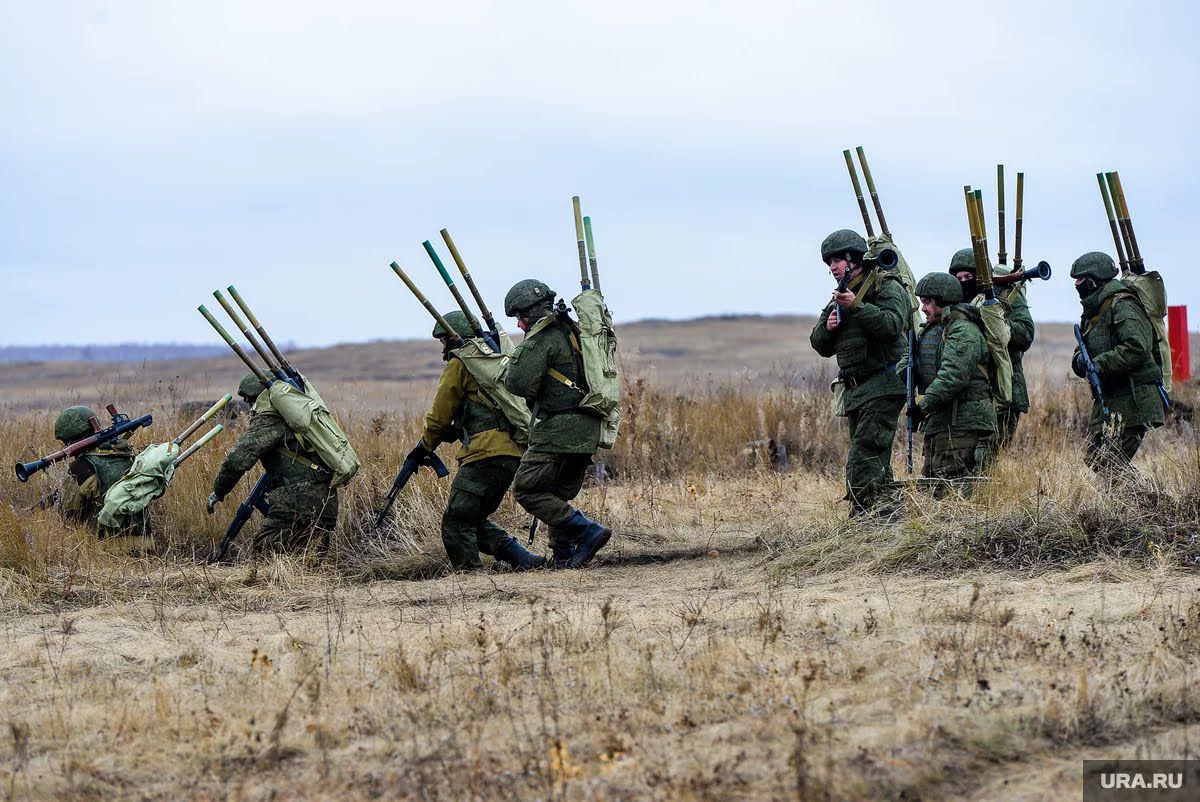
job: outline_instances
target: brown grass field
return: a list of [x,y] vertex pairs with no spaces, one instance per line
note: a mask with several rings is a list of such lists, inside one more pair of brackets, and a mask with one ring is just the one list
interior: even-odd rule
[[[586,488],[578,503],[617,532],[608,548],[584,572],[448,573],[437,529],[449,482],[421,473],[397,502],[395,525],[373,533],[369,523],[416,431],[441,363],[434,342],[346,346],[294,355],[342,420],[364,464],[345,492],[334,552],[323,561],[283,557],[211,567],[203,563],[235,506],[203,514],[211,477],[244,419],[180,470],[167,495],[154,503],[155,555],[125,556],[41,506],[65,473],[61,464],[23,484],[0,482],[0,600],[4,617],[0,673],[0,793],[9,799],[248,800],[287,799],[1078,799],[1084,757],[1191,757],[1200,713],[1200,582],[1200,444],[1190,421],[1179,417],[1150,435],[1136,463],[1143,477],[1129,487],[1106,487],[1082,464],[1080,438],[1089,402],[1086,385],[1064,378],[1069,327],[1044,326],[1032,357],[1036,403],[1013,446],[971,498],[934,499],[921,484],[906,485],[906,510],[891,520],[852,524],[840,502],[845,425],[831,418],[822,365],[808,349],[806,319],[639,323],[621,329],[629,384],[622,439],[607,460],[615,478]],[[184,403],[212,398],[242,374],[229,359],[139,366],[53,365],[0,366],[0,461],[10,464],[52,449],[53,411],[62,403],[119,401],[131,414],[152,411],[157,423],[134,439],[142,447],[182,429]],[[757,442],[771,437],[789,445],[790,470],[776,471]],[[516,533],[528,521],[509,498],[498,519]],[[1196,389],[1185,386],[1176,397],[1194,405]],[[901,435],[894,465],[905,477]]]

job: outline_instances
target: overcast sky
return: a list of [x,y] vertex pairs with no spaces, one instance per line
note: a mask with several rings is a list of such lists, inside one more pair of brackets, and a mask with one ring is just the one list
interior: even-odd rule
[[496,312],[510,283],[535,275],[569,296],[579,280],[569,197],[579,193],[594,221],[604,290],[618,320],[737,312],[814,313],[832,286],[818,252],[821,238],[836,227],[863,228],[840,151],[865,145],[891,230],[917,273],[945,269],[952,252],[967,244],[962,186],[982,186],[994,236],[996,162],[1015,172],[1026,172],[1025,259],[1050,261],[1056,277],[1030,291],[1035,319],[1068,320],[1079,315],[1068,266],[1083,251],[1114,249],[1094,178],[1098,170],[1119,169],[1146,261],[1164,272],[1172,303],[1200,304],[1200,284],[1187,242],[1198,216],[1198,14],[1195,3],[881,3],[427,2],[0,2],[0,281],[0,344],[142,341],[217,342],[195,307],[214,289],[235,282],[276,339],[312,344],[427,335],[431,321],[386,265],[398,259],[443,309],[453,306],[419,244],[447,226]]

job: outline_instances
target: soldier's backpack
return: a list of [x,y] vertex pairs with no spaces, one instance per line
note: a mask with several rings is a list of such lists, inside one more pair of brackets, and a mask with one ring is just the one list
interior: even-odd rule
[[305,390],[301,391],[284,381],[274,381],[259,397],[255,407],[256,413],[272,410],[278,414],[297,437],[302,448],[317,454],[320,460],[333,474],[332,487],[339,487],[348,483],[360,469],[357,455],[323,400],[309,381],[301,375]]
[[603,448],[612,448],[616,443],[621,417],[621,395],[617,351],[617,340],[611,314],[599,290],[591,289],[582,292],[571,301],[579,322],[581,359],[588,388],[580,404],[580,408],[592,411],[602,419],[599,446]]
[[1155,358],[1162,372],[1162,384],[1168,394],[1172,389],[1172,359],[1166,321],[1168,303],[1163,279],[1158,271],[1150,271],[1140,275],[1127,270],[1122,273],[1120,280],[1123,284],[1131,289],[1137,297],[1150,320],[1155,336]]
[[868,239],[868,256],[873,256],[886,248],[894,251],[897,255],[897,264],[887,272],[896,276],[907,292],[909,303],[909,325],[912,331],[919,333],[921,326],[920,302],[915,292],[916,282],[913,274],[902,252],[897,248],[890,235],[879,234]]
[[464,345],[451,351],[452,355],[461,360],[464,366],[479,385],[487,404],[500,412],[509,425],[509,434],[518,445],[524,446],[528,444],[531,419],[530,411],[524,400],[514,395],[505,388],[502,377],[515,346],[506,332],[499,332],[501,353],[494,352],[477,338],[468,339]]
[[142,511],[155,499],[162,496],[171,480],[175,469],[175,460],[180,454],[179,446],[169,442],[149,446],[135,458],[131,467],[123,477],[109,487],[104,496],[103,506],[98,515],[98,522],[105,527],[121,528],[130,516]]
[[1013,365],[1008,347],[1011,336],[1011,331],[1004,304],[998,301],[989,304],[985,302],[983,296],[979,295],[971,302],[979,311],[982,319],[984,335],[992,361],[992,368],[989,374],[989,382],[997,402],[1004,407],[1012,404]]

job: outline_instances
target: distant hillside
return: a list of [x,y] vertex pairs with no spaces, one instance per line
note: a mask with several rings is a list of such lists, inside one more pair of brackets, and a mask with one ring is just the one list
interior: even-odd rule
[[72,361],[93,362],[120,362],[159,361],[198,358],[215,356],[227,350],[224,346],[210,345],[124,343],[113,345],[76,345],[0,346],[0,364],[23,362]]

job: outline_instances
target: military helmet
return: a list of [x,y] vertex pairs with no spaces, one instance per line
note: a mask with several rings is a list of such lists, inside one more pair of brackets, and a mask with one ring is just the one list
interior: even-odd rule
[[961,283],[954,277],[946,273],[934,272],[928,274],[921,278],[916,287],[916,295],[921,298],[932,298],[940,305],[945,306],[963,301]]
[[948,272],[956,275],[958,272],[967,271],[974,275],[976,270],[974,258],[974,250],[971,248],[964,248],[955,252],[951,259]]
[[261,380],[253,373],[248,373],[243,377],[238,386],[238,395],[252,402],[266,389]]
[[518,282],[509,290],[504,299],[505,314],[510,317],[516,317],[527,310],[537,306],[553,304],[556,293],[544,283],[536,279],[526,279]]
[[868,249],[866,241],[855,231],[848,229],[841,229],[830,234],[821,242],[821,252],[822,260],[827,263],[831,257],[840,256],[848,252],[854,252],[861,256],[866,253]]
[[1103,252],[1087,252],[1073,262],[1070,272],[1071,278],[1091,278],[1101,281],[1107,281],[1116,278],[1118,274],[1117,268],[1112,258]]
[[[452,330],[464,339],[474,336],[475,332],[471,328],[465,314],[461,311],[455,310],[442,315]],[[432,336],[439,339],[447,334],[440,323],[435,323],[432,332]]]
[[62,411],[58,416],[55,422],[54,433],[56,438],[63,443],[70,443],[89,436],[94,433],[91,421],[97,414],[86,406],[72,406]]

